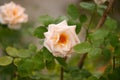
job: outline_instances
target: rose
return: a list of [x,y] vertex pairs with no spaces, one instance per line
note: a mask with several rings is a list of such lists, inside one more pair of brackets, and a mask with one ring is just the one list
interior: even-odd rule
[[61,23],[57,24],[50,24],[48,27],[48,32],[46,32],[44,33],[45,37],[44,45],[54,56],[59,57],[66,57],[71,56],[72,52],[71,53],[73,46],[74,46],[80,42],[77,35],[76,34],[75,30],[76,26],[75,25],[71,26],[68,26],[66,20],[62,21]]
[[105,3],[107,0],[94,0],[94,2],[98,5]]
[[21,6],[14,3],[15,2],[11,2],[9,3],[8,3],[4,5],[0,6],[0,23],[5,24],[7,24],[9,28],[14,29],[18,29],[21,27],[19,25],[22,23],[27,22],[28,18],[28,15],[24,13],[25,9],[26,8],[21,7]]

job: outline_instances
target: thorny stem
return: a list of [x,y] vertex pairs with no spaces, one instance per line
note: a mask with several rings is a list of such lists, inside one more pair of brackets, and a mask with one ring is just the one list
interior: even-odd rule
[[[114,2],[114,0],[110,0],[109,4],[104,12],[103,16],[102,16],[97,25],[96,29],[97,29],[101,27],[102,27],[102,26],[104,23],[107,17],[110,10],[111,9]],[[81,69],[83,67],[84,61],[87,55],[87,53],[84,53],[81,57],[78,63],[78,67]],[[91,25],[92,19],[90,21],[90,23],[86,32],[87,34],[86,35],[86,39],[84,40],[87,40],[88,32],[89,26]],[[115,58],[113,58],[113,69],[115,66]],[[92,13],[94,14],[94,12]],[[94,15],[93,16],[91,18],[93,17]]]

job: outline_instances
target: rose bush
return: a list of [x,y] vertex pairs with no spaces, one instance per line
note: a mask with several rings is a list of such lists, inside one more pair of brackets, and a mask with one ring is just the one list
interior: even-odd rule
[[18,5],[13,2],[11,2],[6,4],[5,4],[1,6],[0,7],[0,23],[3,24],[7,24],[9,28],[14,29],[19,29],[20,28],[20,24],[28,21],[28,15],[23,12],[25,12],[25,8],[21,7],[23,6]]
[[44,33],[45,37],[45,40],[44,45],[54,56],[59,57],[66,57],[71,55],[72,47],[79,43],[80,43],[80,42],[77,35],[76,34],[75,30],[76,26],[75,25],[71,26],[69,26],[67,25],[67,21],[65,20],[60,23],[58,24],[50,24],[48,27],[48,32],[46,32]]
[[[18,6],[12,2],[10,3],[12,7],[10,6],[6,8],[0,8],[2,9],[0,15],[2,15],[0,19],[2,20],[1,24],[0,25],[0,80],[120,80],[120,75],[119,77],[120,71],[120,28],[118,22],[110,17],[108,13],[112,5],[114,0],[108,0],[110,1],[108,5],[109,6],[103,5],[95,4],[91,2],[80,2],[80,7],[82,11],[79,10],[74,4],[70,4],[67,9],[67,13],[66,16],[62,16],[55,18],[52,17],[48,15],[44,15],[39,17],[39,21],[40,25],[33,29],[33,24],[35,23],[30,24],[28,23],[21,26],[30,26],[28,27],[23,27],[22,29],[18,30],[11,30],[17,28],[15,25],[17,25],[23,22],[24,22],[24,18],[21,19],[17,21],[16,16],[25,14],[23,9],[18,11],[19,14],[16,15],[16,11],[13,11],[17,8],[16,6],[13,10],[13,5]],[[29,34],[31,35],[32,32],[35,37],[37,37],[39,41],[38,45],[30,44],[33,42],[29,39],[34,36],[29,36]],[[96,28],[97,24],[97,23],[101,22],[101,18],[103,21],[101,26]],[[82,9],[88,10],[89,13],[85,14]],[[79,39],[77,35],[78,35],[85,40],[84,41],[80,40]],[[7,16],[7,9],[9,9],[11,8],[10,12],[8,11],[9,14]],[[73,49],[75,54],[75,55],[71,57],[72,53]],[[10,25],[14,25],[10,30],[7,26],[11,27],[10,26]],[[8,6],[8,3],[3,6]],[[4,17],[3,13],[6,13]],[[100,1],[105,1],[103,0],[97,0]],[[104,15],[106,15],[106,20]],[[26,38],[26,40],[23,39]],[[65,58],[68,57],[70,58]]]

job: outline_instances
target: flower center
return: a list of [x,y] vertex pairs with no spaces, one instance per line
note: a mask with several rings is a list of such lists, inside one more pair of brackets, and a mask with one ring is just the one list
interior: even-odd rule
[[61,33],[63,34],[60,34],[60,38],[59,39],[58,44],[66,44],[68,39],[68,37],[65,33]]
[[17,9],[15,9],[14,8],[13,13],[14,16],[17,15]]

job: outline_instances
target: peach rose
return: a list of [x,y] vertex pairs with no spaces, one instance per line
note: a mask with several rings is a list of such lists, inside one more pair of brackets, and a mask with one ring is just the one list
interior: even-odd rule
[[14,29],[19,29],[20,28],[20,24],[28,21],[28,15],[24,13],[25,9],[26,8],[24,8],[19,5],[18,5],[13,2],[11,2],[2,6],[0,6],[0,23],[5,24],[7,24],[9,28]]
[[108,0],[94,0],[95,3],[99,5],[104,3]]
[[48,27],[48,32],[46,32],[44,33],[45,37],[44,45],[54,56],[59,57],[66,57],[71,56],[72,53],[71,53],[73,46],[74,46],[79,43],[80,43],[80,42],[77,35],[76,34],[75,30],[76,26],[75,25],[71,26],[68,26],[66,20],[62,21],[61,23],[57,24],[50,24]]

